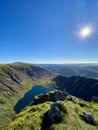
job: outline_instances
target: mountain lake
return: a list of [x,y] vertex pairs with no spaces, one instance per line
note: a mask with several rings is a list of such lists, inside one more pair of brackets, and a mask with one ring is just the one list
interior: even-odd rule
[[16,114],[18,113],[28,105],[30,105],[30,103],[32,103],[34,99],[35,96],[40,94],[44,94],[50,91],[55,90],[55,88],[51,87],[50,88],[46,88],[41,86],[33,86],[32,89],[25,93],[26,94],[22,97],[24,98],[22,98],[18,101],[14,107],[14,110]]

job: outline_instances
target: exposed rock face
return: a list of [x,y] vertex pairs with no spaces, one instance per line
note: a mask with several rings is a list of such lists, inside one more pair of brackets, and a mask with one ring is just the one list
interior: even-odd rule
[[63,116],[63,112],[66,112],[65,105],[64,107],[63,101],[58,101],[58,102],[51,104],[50,109],[48,112],[48,116],[52,123],[55,123],[61,121],[61,120]]
[[95,121],[94,116],[89,112],[82,112],[81,115],[85,121],[89,123],[90,124],[94,125],[95,123],[94,124]]
[[31,104],[37,104],[42,103],[47,101],[51,101],[55,102],[61,100],[65,100],[68,95],[69,94],[65,91],[57,90],[53,90],[55,91],[49,91],[51,92],[41,95],[43,94],[36,96],[35,95],[34,102]]
[[17,88],[19,85],[22,86],[25,80],[26,82],[26,79],[32,79],[30,80],[40,78],[46,76],[53,76],[55,75],[51,72],[42,68],[39,66],[33,64],[23,63],[13,63],[11,64],[3,64],[1,65],[0,63],[0,92],[3,92],[7,94],[7,92],[10,92],[17,93]]
[[55,103],[53,105],[52,103],[50,110],[48,112],[48,116],[52,122],[53,123],[57,122],[57,121],[61,120],[62,116],[62,115],[61,111],[60,111]]

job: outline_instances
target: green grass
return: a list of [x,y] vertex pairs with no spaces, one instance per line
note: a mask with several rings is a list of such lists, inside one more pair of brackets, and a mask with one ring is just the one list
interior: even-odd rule
[[[25,79],[25,82],[24,80],[21,87],[21,85],[17,87],[17,93],[7,92],[6,95],[0,95],[0,99],[5,99],[5,103],[1,105],[0,104],[0,109],[6,114],[12,118],[14,117],[15,113],[13,109],[13,108],[19,99],[23,97],[25,93],[31,89],[33,85],[34,86],[37,85],[41,85],[45,87],[46,86],[48,87],[53,85],[53,84],[49,77],[45,77],[45,81],[43,76],[42,78],[38,79],[34,79],[33,81],[30,79],[29,78]],[[2,123],[0,125],[0,129],[3,128],[3,123],[4,124],[4,129],[5,129],[5,125],[6,127],[7,125],[6,121],[5,124],[3,122],[2,118],[1,121]]]
[[[90,102],[86,102],[80,99],[74,97],[75,103],[71,102],[73,101],[65,100],[64,103],[65,107],[67,111],[67,113],[64,113],[64,115],[62,121],[58,123],[52,124],[53,125],[51,127],[55,130],[97,130],[98,128],[98,104],[96,103]],[[9,129],[7,130],[45,130],[42,127],[42,123],[44,119],[44,115],[49,109],[52,102],[47,102],[42,104],[31,106],[26,107],[23,111],[16,115],[16,116],[9,126]],[[87,123],[81,118],[80,113],[83,112],[91,112],[94,116],[97,123],[96,122],[96,126],[92,125],[91,125]],[[85,105],[82,106],[80,105],[81,103]]]
[[[29,77],[25,71],[24,73],[24,70],[29,69],[31,73],[31,69],[30,67],[36,66],[36,65],[21,63],[15,63],[13,64],[0,64],[0,107],[0,112],[4,113],[6,115],[10,118],[12,119],[15,115],[13,108],[19,99],[23,97],[25,93],[31,89],[33,87],[31,86],[40,85],[46,87],[51,87],[56,86],[55,82],[51,79],[53,79],[53,76],[48,76],[46,72],[45,74],[47,75],[39,77]],[[27,107],[24,111],[17,115],[16,116],[15,121],[12,122],[9,129],[19,130],[20,129],[26,130],[41,129],[41,125],[43,120],[43,117],[47,110],[49,109],[51,102],[49,102],[47,103],[42,104],[35,106],[31,106]],[[67,109],[68,113],[64,116],[64,120],[61,123],[52,125],[52,127],[56,129],[60,129],[64,128],[71,129],[71,127],[72,126],[74,129],[72,130],[77,130],[74,128],[82,128],[81,124],[82,125],[83,123],[83,128],[87,126],[87,128],[97,129],[95,128],[97,127],[91,126],[83,121],[80,117],[79,114],[83,109],[83,111],[85,110],[91,111],[94,115],[97,120],[98,116],[98,109],[96,104],[92,103],[88,103],[83,101],[83,105],[84,103],[86,104],[85,107],[81,107],[79,104],[75,104],[73,105],[73,103],[69,101],[65,101],[65,105]],[[4,116],[0,115],[0,130],[7,130],[7,127],[10,122],[10,120]],[[9,72],[12,74],[13,78],[20,82],[20,84],[16,83],[10,76],[8,73]],[[37,72],[40,75],[38,70],[35,72],[36,69],[34,69],[35,76]],[[13,92],[11,89],[10,90],[8,86],[13,89]],[[66,128],[69,124],[70,128]],[[75,125],[77,121],[78,125]],[[70,125],[70,120],[71,122],[71,126]],[[76,101],[79,102],[81,101]],[[71,108],[72,110],[69,109]],[[77,112],[78,110],[78,114]]]
[[[48,76],[48,72],[47,71],[46,76],[42,76],[42,75],[40,76],[40,70],[38,67],[39,71],[39,72],[37,73],[35,68],[34,72],[32,71],[32,75],[33,73],[36,75],[36,72],[40,77],[38,79],[35,75],[35,77],[31,77],[27,75],[25,71],[27,68],[30,72],[31,70],[30,66],[31,67],[36,67],[37,69],[36,65],[31,64],[19,63],[14,63],[12,64],[0,64],[0,110],[4,113],[11,118],[13,118],[15,114],[14,110],[13,109],[13,108],[19,99],[23,97],[25,93],[31,89],[33,85],[34,86],[37,85],[41,85],[45,87],[45,86],[49,87],[49,86],[53,85],[51,78],[53,77]],[[8,124],[6,119],[1,117],[0,118],[0,130],[3,129],[3,125],[5,130],[5,126]],[[19,83],[15,82],[15,81],[16,80],[20,82]],[[45,70],[41,69],[42,72]],[[9,74],[10,72],[11,76]],[[5,119],[5,124],[4,122]],[[16,79],[14,80],[12,79]]]
[[10,121],[9,119],[0,115],[0,129],[3,130],[7,130],[8,129],[7,126],[9,125]]

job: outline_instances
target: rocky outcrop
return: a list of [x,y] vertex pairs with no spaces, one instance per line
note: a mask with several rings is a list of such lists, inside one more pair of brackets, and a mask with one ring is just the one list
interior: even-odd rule
[[61,100],[65,100],[68,95],[69,94],[65,91],[57,90],[53,90],[55,91],[51,91],[45,94],[40,94],[42,95],[35,96],[34,101],[32,104],[33,106],[33,104],[37,104],[42,103],[47,101],[51,101],[55,102]]
[[83,112],[82,111],[81,116],[86,122],[90,124],[95,125],[95,120],[93,114],[92,114],[89,112]]
[[[97,103],[91,102],[86,102],[81,99],[79,99],[75,97],[72,98],[77,102],[75,104],[72,99],[68,100],[67,101],[67,97],[64,101],[50,102],[41,103],[37,105],[28,106],[21,112],[15,116],[13,120],[10,124],[8,128],[8,130],[98,130],[98,110]],[[88,118],[90,123],[84,120],[86,119],[80,116],[81,111],[82,112],[86,112],[86,114],[83,113],[83,117],[85,114]],[[81,107],[79,103],[87,104],[87,106]],[[91,123],[93,120],[93,119],[95,120],[95,124],[93,126]],[[88,110],[93,113],[88,114]],[[89,116],[87,116],[91,114],[93,115]]]
[[51,104],[50,109],[48,112],[48,116],[52,123],[55,123],[61,121],[63,117],[63,112],[66,113],[66,109],[64,105],[63,101],[58,101],[55,103]]
[[67,113],[67,109],[66,106],[65,106],[63,101],[58,101],[54,103],[53,102],[50,106],[50,108],[44,115],[43,120],[41,126],[42,130],[54,130],[52,127],[53,124],[57,124],[61,122],[62,122],[63,119],[65,114]]

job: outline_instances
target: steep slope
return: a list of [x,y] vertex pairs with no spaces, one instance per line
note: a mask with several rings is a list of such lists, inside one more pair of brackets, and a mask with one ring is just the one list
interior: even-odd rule
[[49,70],[55,73],[63,75],[68,77],[73,76],[78,76],[93,77],[98,77],[98,64],[67,64],[69,65],[65,64],[41,64],[40,66],[44,67],[44,68]]
[[[13,109],[14,106],[17,102],[24,94],[26,92],[32,88],[32,86],[39,85],[46,87],[56,87],[57,89],[61,89],[64,90],[65,88],[68,93],[84,99],[90,101],[92,98],[94,96],[98,97],[98,80],[78,76],[66,77],[59,75],[57,76],[53,73],[48,70],[44,69],[43,68],[36,65],[24,63],[17,63],[19,62],[11,64],[0,65],[0,129],[5,130],[6,130],[6,126],[8,125],[12,118],[15,114],[13,110]],[[95,70],[97,71],[97,69],[98,68],[94,67]]]
[[[9,126],[8,130],[44,130],[48,129],[55,130],[97,130],[98,128],[98,107],[96,103],[87,102],[79,99],[75,97],[71,97],[70,99],[69,97],[63,102],[57,102],[57,103],[52,102],[48,102],[36,105],[32,105],[27,107],[21,112],[15,116],[15,117]],[[81,117],[81,113],[83,112],[90,112],[94,117],[94,121],[93,125],[91,122],[91,124],[87,122]],[[49,115],[49,109],[50,111],[53,107],[53,113],[52,114],[56,113],[54,112],[57,112],[58,116],[55,116],[55,122],[50,120],[51,119],[53,119],[53,115]],[[55,108],[54,110],[53,105],[54,107],[56,103],[58,105],[58,108]],[[61,116],[62,114],[62,117],[60,118],[57,117]],[[58,114],[60,111],[61,115]],[[52,116],[51,117],[51,118],[48,117]],[[71,100],[72,98],[73,100]],[[74,100],[74,102],[72,101]]]
[[[20,98],[24,95],[25,92],[32,88],[32,86],[37,85],[47,86],[51,85],[51,81],[50,80],[53,76],[53,74],[47,70],[44,69],[36,65],[24,63],[15,63],[11,64],[0,64],[0,122],[0,126],[5,125],[1,123],[3,122],[1,121],[5,120],[5,124],[10,121],[14,114],[13,107],[19,99]],[[3,130],[3,128],[1,129]]]
[[62,90],[64,89],[70,94],[76,96],[80,98],[82,98],[88,101],[91,101],[93,97],[94,96],[98,97],[98,80],[96,79],[91,78],[87,78],[79,76],[66,77],[59,75],[57,77],[53,78],[53,80],[55,83],[57,87],[57,88]]

